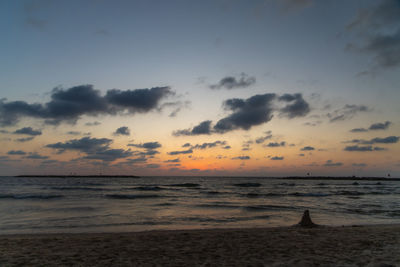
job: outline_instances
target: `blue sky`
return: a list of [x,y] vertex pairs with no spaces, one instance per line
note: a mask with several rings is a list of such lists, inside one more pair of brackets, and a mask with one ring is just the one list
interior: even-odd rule
[[[382,150],[349,151],[344,149],[352,139],[364,140],[364,146],[374,138],[398,137],[399,128],[399,109],[400,21],[400,2],[393,0],[371,1],[333,1],[289,0],[243,1],[239,0],[195,1],[68,1],[27,0],[23,1],[1,1],[0,6],[0,27],[3,37],[0,46],[0,81],[1,95],[0,118],[11,118],[7,103],[18,101],[46,106],[54,95],[53,89],[66,92],[74,87],[89,84],[103,96],[113,88],[123,91],[167,86],[172,93],[165,94],[145,111],[109,102],[115,110],[80,111],[73,121],[64,119],[51,126],[46,119],[54,119],[47,110],[39,116],[19,113],[13,122],[1,125],[3,148],[1,170],[8,175],[24,172],[69,172],[77,168],[76,159],[86,158],[79,168],[88,173],[97,172],[93,166],[102,165],[105,171],[136,172],[140,174],[208,174],[275,175],[302,174],[311,167],[314,174],[351,175],[384,175],[388,172],[399,174],[398,142],[386,143]],[[191,129],[203,121],[211,121],[210,130],[220,120],[234,114],[223,106],[224,101],[236,98],[244,100],[268,93],[276,94],[276,100],[266,103],[261,112],[273,117],[253,124],[247,129],[238,124],[226,132],[209,132],[198,135],[174,136],[176,130]],[[57,152],[46,145],[86,138],[110,138],[111,143],[97,152],[80,150]],[[169,164],[170,152],[179,150],[184,143],[212,143],[218,140],[228,142],[232,149],[212,148],[181,156],[174,167]],[[128,144],[159,142],[158,153],[142,156]],[[268,131],[272,132],[271,142],[285,142],[286,146],[273,148],[254,145],[256,139]],[[41,130],[42,134],[21,143],[14,132],[25,127]],[[288,105],[303,103],[301,112],[284,114],[284,94],[293,95]],[[31,153],[37,153],[54,161],[49,165],[37,160],[24,160]],[[93,156],[111,150],[125,154],[106,160]],[[300,149],[308,144],[320,148],[301,157]],[[128,127],[131,134],[120,136],[112,134],[118,127]],[[235,79],[232,88],[222,85],[225,77]],[[387,127],[371,131],[366,128],[378,122]],[[368,131],[354,133],[349,130],[363,127]],[[94,121],[102,123],[92,128],[84,125]],[[243,144],[251,141],[250,149],[244,150]],[[26,154],[14,155],[8,151],[22,151]],[[249,156],[249,160],[235,160],[240,156]],[[342,163],[335,166],[324,166],[329,162]],[[333,117],[343,115],[340,120],[332,121]],[[65,133],[72,131],[79,134],[72,136]],[[138,157],[140,163],[129,164]],[[295,94],[301,94],[301,98],[293,98]],[[283,158],[278,162],[269,159]]]

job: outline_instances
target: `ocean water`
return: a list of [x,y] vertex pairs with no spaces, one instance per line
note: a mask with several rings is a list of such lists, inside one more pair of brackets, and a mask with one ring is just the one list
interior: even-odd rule
[[305,209],[309,209],[315,223],[327,225],[376,224],[400,223],[400,181],[384,181],[300,180],[292,180],[268,178],[194,177],[91,178],[34,178],[0,177],[0,234],[35,233],[121,232],[166,229],[232,228],[250,227],[290,226],[297,223]]

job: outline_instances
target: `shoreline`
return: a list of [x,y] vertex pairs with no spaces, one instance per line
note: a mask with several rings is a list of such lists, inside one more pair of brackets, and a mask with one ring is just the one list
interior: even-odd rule
[[329,226],[321,226],[313,228],[305,228],[296,226],[282,227],[252,228],[223,228],[188,230],[153,230],[137,232],[117,233],[92,233],[70,234],[65,233],[55,234],[22,234],[0,235],[0,265],[12,266],[17,265],[40,265],[55,266],[70,265],[99,266],[120,265],[124,266],[131,265],[196,266],[202,265],[219,266],[241,266],[245,265],[260,266],[308,266],[323,265],[327,266],[342,265],[363,265],[383,263],[399,267],[400,261],[400,224],[386,224],[382,225],[361,225],[333,227]]

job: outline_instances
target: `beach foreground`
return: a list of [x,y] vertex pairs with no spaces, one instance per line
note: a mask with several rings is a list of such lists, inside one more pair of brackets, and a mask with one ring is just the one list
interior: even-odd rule
[[400,266],[400,225],[386,225],[384,226],[359,226],[307,228],[295,227],[236,229],[187,230],[171,231],[157,231],[122,233],[76,234],[20,235],[6,235],[0,236],[0,266],[24,265],[61,266],[79,265],[84,266],[153,266],[157,265],[162,266],[314,266],[318,265],[331,266]]

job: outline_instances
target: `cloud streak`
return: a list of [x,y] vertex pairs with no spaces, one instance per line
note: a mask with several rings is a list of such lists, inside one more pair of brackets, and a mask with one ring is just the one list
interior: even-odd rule
[[51,99],[49,102],[42,104],[37,103],[31,104],[21,101],[6,102],[4,99],[0,100],[0,126],[8,126],[16,124],[20,118],[27,117],[42,119],[48,124],[56,125],[63,122],[75,123],[83,115],[90,115],[94,116],[101,115],[133,114],[138,113],[145,113],[158,108],[162,99],[174,94],[169,87],[155,87],[150,89],[120,90],[116,89],[108,90],[104,96],[101,95],[99,90],[95,90],[92,85],[80,85],[69,89],[55,88],[51,93]]

